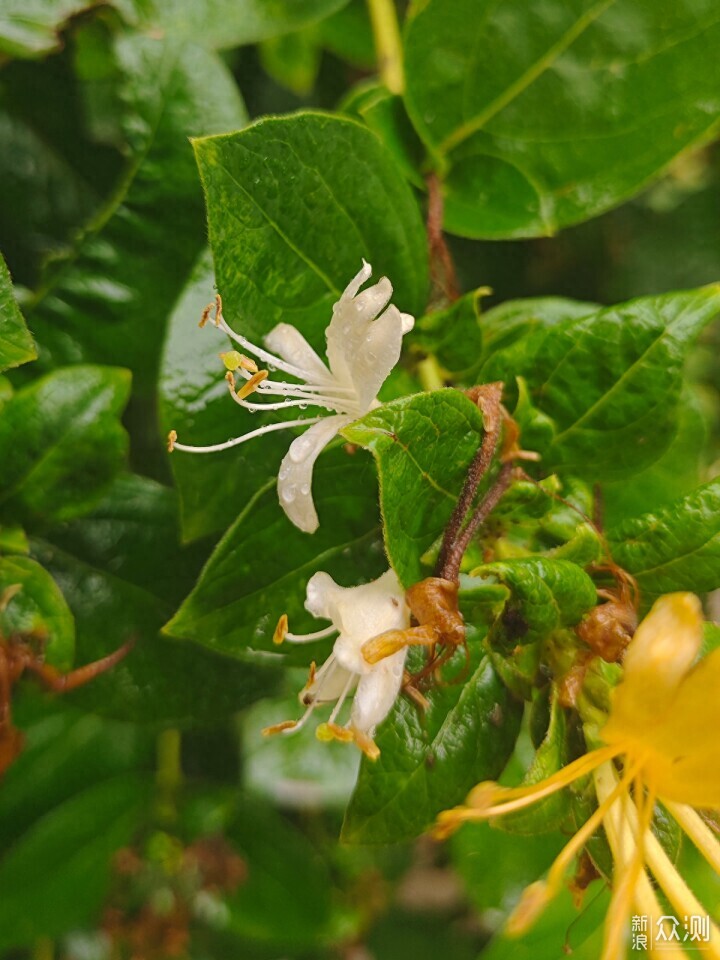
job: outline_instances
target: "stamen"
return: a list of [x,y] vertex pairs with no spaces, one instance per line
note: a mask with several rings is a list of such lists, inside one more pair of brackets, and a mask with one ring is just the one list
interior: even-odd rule
[[296,729],[298,726],[298,721],[283,721],[276,724],[263,728],[261,732],[263,736],[270,736]]
[[696,811],[687,805],[663,800],[664,805],[675,819],[716,873],[720,875],[720,843],[717,836],[707,825]]
[[218,444],[206,446],[195,446],[177,443],[177,435],[175,431],[171,431],[168,438],[168,445],[170,452],[174,449],[192,453],[208,453],[217,452],[234,447],[263,434],[299,426],[308,426],[319,421],[322,417],[301,419],[266,425],[240,437],[229,440]]
[[285,639],[290,642],[299,643],[307,643],[326,638],[338,630],[332,623],[330,626],[314,632],[302,635],[287,632]]
[[221,353],[219,355],[228,371],[234,372],[240,369],[247,371],[251,374],[258,372],[258,367],[255,361],[236,351],[232,350],[227,352]]
[[287,614],[282,614],[279,619],[273,635],[273,644],[279,645],[283,643],[288,631],[288,619]]
[[419,626],[402,630],[391,630],[367,641],[361,647],[362,656],[368,664],[373,665],[407,647],[415,645],[432,645],[438,641],[438,632],[432,626]]
[[627,770],[613,790],[598,806],[588,819],[573,836],[557,857],[550,868],[546,881],[532,884],[525,890],[519,902],[508,919],[506,926],[506,932],[513,936],[522,934],[532,925],[547,905],[559,892],[566,872],[573,859],[599,827],[605,815],[614,802],[628,787],[638,768],[636,764],[634,768]]
[[333,740],[349,743],[354,741],[355,737],[352,731],[329,721],[330,722],[320,724],[316,729],[316,738],[322,742],[330,742]]
[[[216,314],[216,325],[226,333],[232,339],[265,363],[288,374],[304,381],[310,379],[308,372],[292,364],[286,362],[267,351],[255,345],[245,337],[237,333],[229,326],[221,314]],[[332,377],[328,371],[328,378]]]
[[243,400],[257,389],[258,385],[268,378],[268,370],[260,370],[251,376],[251,377],[243,386],[239,392],[235,393],[235,385],[233,373],[229,371],[226,378],[231,386],[231,392],[238,397],[239,400]]
[[380,755],[380,750],[374,740],[361,731],[357,730],[356,728],[352,728],[352,732],[356,744],[369,760],[375,762]]
[[355,674],[350,673],[347,681],[330,715],[328,722],[329,726],[333,726],[347,696],[356,678]]

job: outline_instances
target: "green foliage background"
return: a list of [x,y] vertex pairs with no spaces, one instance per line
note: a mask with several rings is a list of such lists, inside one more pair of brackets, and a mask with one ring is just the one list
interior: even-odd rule
[[[598,879],[578,916],[567,895],[553,904],[535,931],[510,947],[500,928],[523,887],[546,869],[587,800],[573,795],[508,828],[467,827],[442,849],[420,837],[440,810],[459,802],[477,780],[549,773],[578,752],[578,716],[559,707],[537,665],[545,643],[565,636],[597,599],[587,568],[600,557],[598,538],[574,511],[520,483],[502,504],[492,530],[468,562],[461,599],[469,630],[470,670],[462,682],[431,690],[425,716],[402,697],[377,734],[382,756],[374,766],[340,744],[320,745],[308,730],[294,738],[262,739],[260,728],[298,714],[296,695],[311,659],[325,660],[327,643],[280,655],[271,634],[283,611],[296,631],[315,629],[303,606],[306,580],[321,569],[347,587],[378,576],[390,561],[405,587],[430,574],[437,545],[484,429],[477,407],[450,387],[502,380],[525,446],[542,454],[536,477],[588,514],[599,483],[612,558],[638,579],[644,609],[662,592],[683,589],[710,596],[720,587],[719,381],[720,181],[720,9],[710,0],[505,0],[421,0],[397,4],[405,80],[401,90],[384,55],[393,49],[392,4],[371,0],[0,0],[0,548],[0,588],[23,584],[0,620],[3,634],[47,632],[46,662],[64,671],[106,655],[134,636],[136,649],[115,668],[69,696],[49,697],[25,680],[14,691],[13,715],[27,743],[0,784],[0,957],[118,960],[101,929],[118,850],[133,845],[154,866],[154,883],[138,897],[161,899],[177,878],[168,850],[221,834],[248,871],[236,890],[196,909],[184,955],[194,958],[504,958],[557,959],[568,936],[576,957],[597,957],[606,890]],[[288,438],[279,432],[215,457],[167,457],[164,438],[171,427],[192,443],[217,443],[246,429],[222,382],[222,334],[196,326],[202,308],[219,289],[231,324],[257,343],[280,321],[296,325],[321,354],[332,306],[364,258],[394,283],[394,303],[418,320],[376,409],[343,431],[343,440],[321,455],[312,482],[321,528],[311,537],[294,528],[279,508],[274,481]],[[436,256],[428,255],[427,179],[432,173],[444,198],[444,228],[463,296],[449,303]],[[720,911],[720,884],[681,852],[711,909]],[[515,616],[525,624],[524,644],[510,653],[507,625]],[[252,429],[275,416],[257,413]]]

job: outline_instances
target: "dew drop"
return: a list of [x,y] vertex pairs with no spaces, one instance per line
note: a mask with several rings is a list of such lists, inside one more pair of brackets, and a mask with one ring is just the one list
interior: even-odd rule
[[311,441],[304,437],[297,437],[290,446],[289,451],[290,459],[295,463],[300,463],[306,458],[312,447]]
[[310,485],[307,483],[303,483],[300,488],[300,493],[304,496],[308,495],[310,491]]
[[295,500],[296,496],[296,484],[292,484],[281,490],[280,497],[284,503],[291,503]]

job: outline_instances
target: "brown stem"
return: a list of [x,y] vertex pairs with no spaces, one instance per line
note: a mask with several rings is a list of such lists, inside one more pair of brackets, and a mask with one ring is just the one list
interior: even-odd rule
[[502,383],[498,382],[473,389],[471,398],[477,403],[484,415],[485,434],[478,450],[470,466],[461,492],[450,519],[446,527],[440,552],[436,566],[435,575],[447,579],[456,579],[446,575],[446,567],[467,514],[470,509],[480,483],[490,466],[498,442],[502,419],[501,415]]
[[436,173],[430,173],[426,178],[428,193],[427,231],[428,236],[430,271],[434,290],[438,290],[448,302],[453,302],[459,298],[459,288],[454,263],[443,233],[443,220],[444,204],[440,181]]
[[460,565],[465,552],[472,538],[483,523],[497,505],[512,482],[514,468],[512,463],[508,462],[503,464],[496,480],[484,496],[464,530],[457,536],[450,550],[441,575],[450,580],[458,580]]

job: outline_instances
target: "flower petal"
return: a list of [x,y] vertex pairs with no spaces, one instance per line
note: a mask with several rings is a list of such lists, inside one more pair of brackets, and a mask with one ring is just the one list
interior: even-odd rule
[[342,427],[351,422],[352,418],[344,415],[336,415],[324,418],[293,440],[280,466],[277,488],[281,506],[291,521],[300,529],[308,533],[314,533],[319,524],[311,493],[312,473],[315,461],[322,450],[333,438]]
[[669,709],[662,717],[639,732],[638,745],[648,750],[653,782],[660,796],[683,803],[720,810],[720,697],[720,650],[715,650],[697,664],[682,681]]
[[673,706],[674,697],[696,658],[702,642],[702,610],[698,598],[690,593],[675,593],[660,597],[638,628],[625,654],[623,680],[613,693],[611,716],[602,733],[605,742],[617,742],[625,736],[654,723]]
[[294,326],[286,323],[280,323],[273,328],[264,339],[268,349],[287,362],[307,372],[306,381],[311,383],[328,381],[331,377],[329,369],[303,336]]
[[[414,320],[410,315],[401,313],[395,306],[388,306],[393,290],[392,285],[386,277],[381,278],[376,284],[357,294],[359,274],[334,306],[333,317],[326,331],[328,357],[331,371],[337,381],[354,389],[361,414],[369,409],[380,387],[400,357],[403,334],[413,327]],[[347,296],[355,290],[355,296]],[[386,307],[385,312],[377,316]]]
[[389,713],[400,691],[407,650],[403,649],[374,665],[369,672],[361,677],[353,702],[350,725],[370,737],[374,734],[375,728]]

